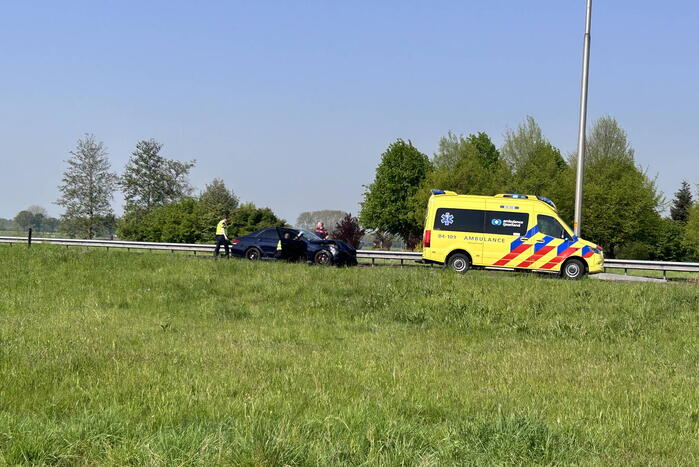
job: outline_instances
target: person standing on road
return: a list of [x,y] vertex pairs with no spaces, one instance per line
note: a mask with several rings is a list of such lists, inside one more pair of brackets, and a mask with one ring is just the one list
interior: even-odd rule
[[225,249],[225,255],[228,259],[229,255],[229,246],[230,242],[227,236],[228,216],[226,216],[217,224],[216,231],[216,246],[214,252],[214,257],[218,258],[221,245],[223,245]]
[[328,235],[328,231],[324,228],[324,223],[319,221],[316,225],[316,228],[314,232],[317,236],[324,240],[327,239]]

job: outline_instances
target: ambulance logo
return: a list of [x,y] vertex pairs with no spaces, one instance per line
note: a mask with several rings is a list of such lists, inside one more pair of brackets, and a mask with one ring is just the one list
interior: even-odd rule
[[446,226],[447,226],[451,225],[454,221],[454,217],[451,213],[447,212],[441,215],[441,223]]
[[498,219],[496,218],[491,220],[491,224],[494,226],[502,226],[503,222],[501,219]]

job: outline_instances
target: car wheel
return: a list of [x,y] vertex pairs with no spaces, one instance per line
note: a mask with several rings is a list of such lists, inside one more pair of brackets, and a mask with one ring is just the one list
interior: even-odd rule
[[564,279],[573,280],[577,280],[581,278],[585,275],[585,267],[581,260],[575,259],[571,259],[565,262],[561,270],[561,275]]
[[245,258],[251,261],[256,261],[260,259],[261,257],[261,253],[259,249],[252,247],[254,248],[249,248],[245,253]]
[[331,253],[327,250],[320,250],[315,254],[314,258],[314,262],[317,264],[327,266],[332,265],[333,262]]
[[451,256],[448,261],[448,267],[460,274],[465,273],[469,269],[470,265],[470,259],[466,254],[458,253]]

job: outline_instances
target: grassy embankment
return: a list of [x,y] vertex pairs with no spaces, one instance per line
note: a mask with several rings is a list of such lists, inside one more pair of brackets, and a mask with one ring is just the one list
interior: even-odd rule
[[375,268],[331,269],[283,264],[217,261],[174,255],[36,247],[31,249],[0,247],[0,464],[30,463],[97,464],[264,464],[271,465],[515,463],[650,464],[698,464],[699,460],[699,289],[696,284],[621,284],[593,281],[569,282],[532,275],[474,271],[463,277],[431,268]]

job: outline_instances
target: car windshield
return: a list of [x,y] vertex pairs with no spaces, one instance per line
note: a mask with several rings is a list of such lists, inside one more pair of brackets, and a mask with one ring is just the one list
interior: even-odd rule
[[307,230],[302,229],[298,229],[298,230],[306,240],[311,241],[321,241],[322,239],[315,234]]

